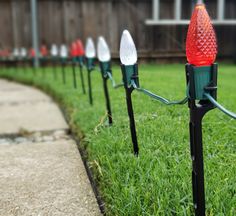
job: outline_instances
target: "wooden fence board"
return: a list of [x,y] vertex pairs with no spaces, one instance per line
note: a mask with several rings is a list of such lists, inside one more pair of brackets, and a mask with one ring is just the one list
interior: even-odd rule
[[[113,54],[118,55],[120,39],[123,30],[128,29],[131,33],[138,49],[144,56],[153,56],[165,54],[179,56],[179,54],[184,55],[187,26],[149,26],[145,25],[145,20],[152,18],[152,0],[38,0],[38,9],[39,37],[40,43],[44,43],[49,46],[53,43],[59,44],[64,43],[69,44],[74,40],[79,37],[85,42],[88,36],[92,36],[95,42],[98,36],[103,35],[107,40],[111,48]],[[0,0],[0,47],[19,47],[23,46],[30,47],[31,45],[30,0]],[[236,26],[217,26],[216,30],[218,38],[219,49],[220,55],[229,56],[236,53],[236,49],[234,43],[236,36]],[[173,17],[173,8],[169,5],[174,0],[161,0],[162,8],[161,17]],[[235,0],[226,0],[226,18],[235,18],[236,10],[236,4]],[[183,0],[182,15],[183,18],[189,18],[191,14],[191,5],[189,0]],[[205,0],[211,17],[216,17],[216,9],[215,4],[216,0]]]

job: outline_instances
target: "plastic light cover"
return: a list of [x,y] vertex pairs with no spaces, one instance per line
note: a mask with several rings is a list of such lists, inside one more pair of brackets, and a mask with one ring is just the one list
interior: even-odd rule
[[85,53],[83,44],[81,40],[79,38],[76,42],[77,46],[77,54],[79,57],[84,56]]
[[3,49],[5,50],[0,50],[0,57],[8,57],[9,55],[9,50],[7,49]]
[[186,53],[188,62],[193,65],[198,66],[206,66],[211,65],[215,61],[217,53],[217,44],[215,32],[212,25],[210,18],[207,12],[204,4],[197,4],[193,12],[189,26],[187,35],[186,46]]
[[102,62],[107,62],[111,60],[111,57],[110,50],[104,38],[105,37],[100,36],[98,39],[97,49],[97,53],[99,61]]
[[66,45],[61,45],[60,50],[60,54],[61,58],[67,58],[68,56],[68,50]]
[[124,30],[121,38],[120,47],[120,60],[122,64],[127,65],[132,65],[136,64],[137,60],[137,51],[133,40],[128,30]]
[[13,55],[14,57],[18,57],[20,53],[19,54],[19,49],[17,48],[16,47],[13,51]]
[[77,55],[77,50],[78,52],[77,47],[77,43],[75,42],[74,41],[71,45],[70,49],[70,53],[71,57],[76,57]]
[[35,51],[32,47],[29,51],[30,58],[31,57],[35,57]]
[[85,54],[87,58],[94,58],[96,57],[96,53],[94,43],[92,39],[93,38],[88,38],[86,43]]
[[41,55],[44,57],[48,55],[48,51],[46,46],[44,45],[42,45],[40,51]]
[[27,52],[26,48],[22,47],[20,51],[20,56],[24,58],[27,56]]
[[56,44],[53,44],[51,47],[50,54],[51,52],[51,56],[55,57],[58,56],[58,48]]

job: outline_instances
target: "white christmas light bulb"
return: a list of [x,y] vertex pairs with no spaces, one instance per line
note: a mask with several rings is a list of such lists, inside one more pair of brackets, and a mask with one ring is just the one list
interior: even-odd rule
[[105,37],[100,36],[98,39],[97,49],[97,53],[99,61],[102,62],[107,62],[111,60],[111,57],[110,50],[104,38]]
[[124,30],[121,38],[120,47],[120,60],[122,64],[127,65],[132,65],[136,64],[137,60],[137,51],[133,40],[128,30]]
[[61,44],[60,50],[60,54],[61,58],[67,58],[68,56],[68,51],[67,46],[63,44],[62,46]]
[[197,3],[198,4],[203,4],[203,0],[198,0]]
[[14,57],[18,57],[19,55],[19,49],[17,48],[16,47],[13,51],[13,55]]
[[55,57],[56,56],[58,55],[58,48],[56,44],[52,44],[50,52],[51,52],[51,56]]
[[88,38],[86,44],[85,52],[85,56],[88,58],[94,58],[96,57],[96,53],[94,43],[92,39],[93,38]]
[[27,56],[27,52],[26,48],[22,47],[20,51],[20,56],[24,58]]

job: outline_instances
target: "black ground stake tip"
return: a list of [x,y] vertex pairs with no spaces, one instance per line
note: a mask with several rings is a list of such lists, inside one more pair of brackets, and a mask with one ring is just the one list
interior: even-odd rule
[[108,80],[107,78],[103,78],[103,84],[104,92],[106,103],[107,113],[108,117],[108,121],[109,125],[112,125],[113,121],[112,119],[112,115],[110,101],[108,89],[107,84],[107,80]]
[[88,69],[88,87],[89,97],[89,101],[90,105],[93,105],[93,101],[92,90],[91,78],[91,74],[92,70],[90,69]]
[[61,62],[62,74],[62,78],[63,84],[66,84],[66,80],[65,67],[65,62],[63,61]]
[[57,80],[57,69],[56,71],[57,62],[55,61],[57,61],[55,57],[52,61],[54,62],[52,62],[53,64],[53,75],[55,80]]
[[121,67],[123,78],[124,85],[126,93],[126,98],[127,108],[130,124],[131,139],[132,139],[134,155],[137,156],[138,156],[139,152],[139,150],[137,138],[135,122],[133,109],[132,100],[132,93],[134,89],[131,84],[131,80],[135,82],[137,86],[139,86],[138,71],[137,63],[136,65],[130,66],[121,65]]
[[[205,114],[216,107],[208,100],[204,98],[198,98],[202,95],[198,93],[205,89],[197,89],[201,84],[196,76],[195,70],[197,70],[193,66],[188,64],[186,67],[186,76],[187,84],[189,87],[189,95],[188,104],[190,111],[190,121],[189,125],[190,135],[190,144],[192,164],[192,183],[193,199],[195,214],[197,216],[205,216],[205,200],[204,177],[204,166],[203,154],[202,131],[202,120]],[[209,78],[210,84],[217,87],[217,67],[215,64],[211,66],[209,73],[212,75]],[[211,95],[216,99],[216,88],[212,88]],[[199,102],[196,101],[199,100]]]
[[100,68],[103,81],[103,86],[105,98],[106,104],[107,113],[108,117],[108,121],[109,125],[112,125],[113,122],[112,117],[112,113],[111,109],[109,93],[107,84],[107,80],[109,79],[107,72],[109,71],[111,75],[111,69],[110,62],[100,62]]
[[86,91],[84,82],[83,69],[83,65],[81,64],[79,65],[80,69],[80,75],[82,90],[83,94],[86,94]]
[[75,64],[76,64],[72,59],[72,66],[73,80],[73,85],[76,90],[77,87],[77,82],[76,75]]
[[92,72],[94,68],[94,59],[92,58],[86,58],[87,62],[86,61],[87,65],[88,79],[88,85],[89,101],[90,105],[93,105],[93,101],[92,90],[91,75]]

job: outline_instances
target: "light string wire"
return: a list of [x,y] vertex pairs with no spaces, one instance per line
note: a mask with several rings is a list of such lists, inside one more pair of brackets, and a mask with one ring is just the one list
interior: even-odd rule
[[236,119],[236,113],[234,113],[228,110],[216,101],[209,93],[206,93],[204,94],[210,102],[214,105],[221,111],[227,115],[234,119]]
[[137,87],[134,81],[135,80],[131,80],[131,86],[136,90],[140,92],[145,94],[145,95],[149,96],[154,99],[159,101],[167,105],[182,105],[187,103],[188,101],[188,97],[185,97],[184,99],[177,101],[171,101],[161,96],[157,95],[153,93],[148,90],[141,88]]
[[107,74],[112,83],[113,88],[117,89],[118,88],[124,86],[124,84],[123,83],[117,84],[116,83],[111,73],[107,71]]

